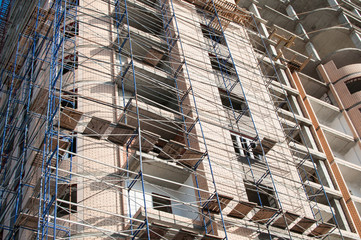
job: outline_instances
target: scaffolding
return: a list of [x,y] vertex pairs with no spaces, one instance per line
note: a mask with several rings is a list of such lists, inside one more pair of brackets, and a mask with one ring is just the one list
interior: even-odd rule
[[11,10],[11,4],[10,0],[5,0],[0,2],[0,39],[1,37],[0,44],[0,53],[2,50],[4,45],[5,39],[5,35],[6,35],[9,23],[9,13]]
[[[271,82],[279,79],[273,58],[268,52],[256,19],[252,14],[227,1],[124,0],[90,1],[86,4],[73,0],[54,0],[49,6],[39,0],[22,32],[18,37],[17,46],[8,59],[1,73],[1,158],[0,175],[1,179],[0,214],[1,231],[7,239],[25,238],[46,239],[98,238],[117,239],[236,239],[232,229],[250,230],[242,233],[244,237],[253,238],[256,234],[261,239],[290,239],[327,238],[339,228],[335,215],[308,147],[302,152],[298,151],[295,131],[303,139],[301,128],[289,102],[278,98]],[[270,62],[276,76],[270,82],[263,74],[267,71],[263,65],[258,63],[246,27],[256,31],[266,52],[264,58]],[[288,105],[295,124],[289,129],[290,122],[279,115],[279,106]],[[332,216],[325,215],[320,207],[320,194],[326,202]],[[248,92],[253,83],[263,85],[253,93]],[[261,125],[261,118],[267,119],[273,129]],[[184,9],[194,12],[191,18],[181,13]],[[246,52],[238,53],[234,46],[244,47]],[[225,30],[238,28],[238,36]],[[319,185],[313,187],[311,177],[315,178]],[[303,203],[309,203],[310,209],[303,208]],[[189,34],[185,28],[192,24]],[[295,208],[292,201],[300,203]],[[196,49],[197,55],[189,54]]]

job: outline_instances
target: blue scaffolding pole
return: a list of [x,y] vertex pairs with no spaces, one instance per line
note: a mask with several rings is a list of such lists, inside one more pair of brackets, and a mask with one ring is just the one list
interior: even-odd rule
[[[127,0],[121,1],[124,5],[124,12],[121,14],[120,0],[115,1],[115,14],[118,46],[118,50],[120,63],[122,62],[121,58],[123,53],[124,47],[127,45],[129,48],[128,53],[130,58],[130,62],[128,64],[127,68],[124,72],[121,65],[120,68],[120,72],[122,80],[122,86],[124,113],[126,113],[127,108],[130,104],[133,98],[134,99],[136,111],[137,125],[135,130],[132,136],[126,144],[127,170],[129,170],[129,150],[130,146],[134,141],[138,141],[139,151],[139,157],[140,167],[138,173],[133,180],[129,181],[129,172],[127,172],[127,176],[126,187],[128,202],[129,212],[128,214],[131,219],[132,217],[130,200],[130,192],[134,186],[139,180],[141,184],[143,200],[143,206],[145,210],[145,214],[143,223],[141,224],[134,231],[132,220],[130,220],[130,224],[131,232],[132,239],[135,239],[140,232],[144,227],[147,233],[147,239],[151,240],[150,235],[150,224],[148,218],[147,212],[147,208],[144,178],[143,173],[144,172],[142,150],[142,134],[139,109],[138,102],[137,79],[134,64],[134,60],[132,42],[131,34],[130,29],[130,18],[128,10]],[[127,104],[125,104],[124,85],[124,79],[125,75],[130,69],[132,72],[132,79],[134,87],[133,90],[132,97]],[[121,38],[120,33],[124,23],[126,26],[126,35],[124,38],[122,43],[119,42]],[[125,123],[127,123],[127,119],[125,117]]]
[[[39,211],[38,227],[37,232],[37,239],[46,239],[51,238],[55,239],[60,235],[67,238],[71,236],[70,229],[58,223],[57,219],[58,205],[57,199],[59,194],[58,189],[59,184],[68,184],[71,178],[65,179],[59,176],[59,166],[63,157],[60,149],[61,145],[60,143],[65,141],[70,143],[74,140],[71,135],[67,135],[61,132],[59,126],[54,124],[61,121],[60,109],[62,100],[63,72],[65,68],[73,74],[77,63],[77,58],[75,48],[75,35],[73,40],[67,31],[66,25],[70,20],[76,23],[77,11],[77,3],[68,4],[68,1],[56,0],[51,8],[54,12],[54,20],[52,26],[52,32],[50,56],[50,67],[49,80],[47,84],[47,103],[45,129],[42,156],[42,174],[40,182]],[[65,67],[64,54],[64,50],[65,44],[75,54],[71,62],[67,62]]]
[[[10,56],[10,63],[13,68],[11,79],[6,72],[6,67],[1,76],[1,94],[3,99],[8,93],[7,100],[7,106],[6,113],[2,112],[2,116],[9,116],[3,123],[2,133],[3,135],[2,141],[1,160],[2,164],[0,172],[2,172],[1,195],[1,208],[5,203],[5,211],[2,213],[1,218],[10,212],[12,217],[9,226],[2,226],[2,228],[8,230],[7,237],[12,239],[20,228],[27,229],[26,227],[19,225],[18,220],[22,211],[21,207],[25,197],[26,188],[33,188],[23,180],[30,174],[25,171],[25,165],[29,161],[31,145],[35,138],[34,133],[29,132],[29,128],[33,122],[33,118],[30,112],[30,104],[33,87],[37,84],[36,62],[39,58],[40,50],[46,37],[38,32],[38,27],[39,17],[45,17],[40,14],[40,3],[31,16],[36,19],[33,26],[26,25],[27,35],[19,34],[15,56],[15,63],[11,62],[12,58]],[[10,89],[6,90],[7,89],[10,84]],[[38,124],[37,120],[34,124]]]

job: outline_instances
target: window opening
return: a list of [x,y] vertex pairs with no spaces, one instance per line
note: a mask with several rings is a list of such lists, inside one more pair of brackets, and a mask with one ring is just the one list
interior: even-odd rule
[[58,199],[65,201],[68,201],[66,202],[58,202],[57,215],[57,217],[62,217],[70,214],[71,213],[76,213],[77,211],[77,206],[71,203],[77,203],[77,184],[71,184],[67,186],[65,194]]
[[78,35],[79,24],[78,21],[76,21],[66,24],[65,29],[65,37],[67,38],[71,38],[77,35]]
[[231,136],[234,148],[237,155],[243,157],[249,157],[253,159],[254,159],[256,155],[257,158],[260,158],[257,153],[254,152],[253,149],[256,148],[256,143],[250,138],[249,138],[239,135],[232,133],[231,132]]
[[278,208],[278,204],[276,200],[275,191],[270,187],[261,184],[260,183],[258,187],[254,184],[247,180],[244,180],[246,191],[247,196],[249,201],[252,202],[256,203],[259,205],[276,208]]
[[[232,109],[239,113],[246,116],[250,116],[247,105],[244,99],[241,98],[237,96],[231,94],[229,98],[227,94],[223,89],[218,88],[220,94],[222,105],[227,109],[232,110]],[[230,99],[232,103],[232,107],[230,101]]]
[[211,53],[209,53],[208,52],[211,63],[212,68],[217,71],[225,73],[228,75],[235,75],[235,70],[232,63],[231,63],[225,59],[224,59],[220,57],[217,58],[217,56]]
[[170,198],[166,196],[161,195],[156,193],[152,193],[153,208],[157,210],[165,212],[172,213],[171,202]]
[[74,53],[76,54],[70,54],[64,57],[63,67],[63,71],[62,73],[63,75],[74,69],[78,69],[78,52]]
[[[76,133],[71,137],[72,139],[70,146],[69,151],[76,154],[77,152],[77,135]],[[74,156],[73,154],[69,154],[69,157]]]
[[[79,108],[78,107],[78,99],[77,92],[78,94],[78,89],[76,88],[77,89],[72,89],[67,91],[72,93],[63,92],[62,95],[63,95],[61,101],[61,106],[63,107],[67,107],[75,109]],[[75,94],[72,94],[73,93]]]
[[356,78],[349,80],[345,82],[346,86],[347,87],[349,92],[351,93],[349,94],[353,94],[361,91],[361,77],[357,77],[359,78]]
[[223,34],[219,31],[215,29],[211,29],[205,25],[203,24],[201,24],[201,29],[204,37],[210,39],[223,45],[226,45],[226,43],[223,37]]

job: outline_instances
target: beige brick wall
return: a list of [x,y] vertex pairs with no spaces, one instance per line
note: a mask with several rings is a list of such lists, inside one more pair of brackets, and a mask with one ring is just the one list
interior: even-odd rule
[[[78,184],[78,203],[89,207],[98,209],[99,211],[88,209],[78,208],[77,217],[83,220],[87,224],[113,231],[119,231],[123,228],[121,227],[122,219],[100,212],[104,211],[116,214],[122,214],[120,186],[121,186],[119,178],[110,176],[118,171],[111,166],[120,167],[120,160],[117,151],[117,146],[104,140],[99,140],[78,134],[78,154],[85,157],[77,157],[75,166],[78,173],[85,176],[77,178]],[[78,39],[77,51],[79,52],[79,68],[77,71],[77,78],[75,86],[78,90],[79,94],[109,103],[113,103],[116,98],[114,88],[112,82],[113,66],[109,63],[113,63],[113,52],[103,46],[109,46],[111,42],[110,26],[110,18],[105,15],[111,15],[109,4],[103,1],[90,1],[80,1],[81,7],[81,11],[85,14],[78,14],[81,20],[80,25],[80,35]],[[78,125],[77,130],[81,132],[85,129],[92,116],[98,117],[114,123],[116,118],[115,109],[94,102],[79,98],[78,110],[85,114]],[[90,229],[87,227],[83,227],[84,232],[99,232],[96,228]],[[89,160],[86,158],[98,160],[99,163]],[[78,226],[78,231],[82,228]]]

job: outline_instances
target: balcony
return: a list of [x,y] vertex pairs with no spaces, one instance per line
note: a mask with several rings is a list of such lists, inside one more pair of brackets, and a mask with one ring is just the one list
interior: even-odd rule
[[[146,103],[147,102],[138,101],[139,116],[140,124],[141,129],[158,135],[162,138],[167,141],[174,139],[180,135],[182,136],[181,132],[183,131],[182,126],[180,119],[181,119],[180,115],[173,111],[168,111],[153,105]],[[118,121],[121,122],[125,122],[126,120],[128,126],[134,129],[138,124],[137,118],[135,101],[131,100],[128,104],[128,106],[125,114],[123,113],[119,116]]]
[[[161,31],[162,27],[162,18],[161,14],[150,1],[142,1],[132,0],[127,2],[127,8],[129,19],[130,26],[134,27],[145,32],[150,33],[154,35],[158,35]],[[120,8],[120,15],[124,12],[124,2],[120,0],[120,4],[123,4]],[[115,12],[113,16],[115,19]]]
[[339,157],[344,158],[341,156],[343,156],[352,148],[356,145],[356,142],[355,142],[353,137],[349,135],[333,129],[324,125],[320,124],[321,128],[323,131],[330,146],[334,153],[336,157]]
[[133,71],[132,67],[134,66],[135,76],[136,83],[138,96],[144,99],[160,108],[167,109],[172,109],[178,112],[178,104],[176,95],[175,82],[166,72],[145,64],[136,60],[134,61],[133,66],[129,58],[127,61],[122,67],[122,74],[118,74],[117,82],[118,86],[129,93],[134,92],[134,84]]
[[[352,195],[352,198],[359,199],[361,199],[361,190],[360,186],[361,178],[361,166],[357,164],[352,163],[346,160],[338,159],[340,158],[335,158],[337,164],[348,187],[351,195]],[[361,200],[360,203],[361,205]]]
[[265,19],[272,20],[267,23],[270,25],[277,25],[292,32],[295,28],[296,22],[290,17],[278,11],[267,5],[264,5],[264,6],[260,12],[261,15],[263,19]]
[[[180,188],[186,181],[190,177],[190,172],[180,165],[175,162],[167,160],[162,159],[157,157],[155,153],[142,153],[143,168],[144,178],[147,182],[160,186],[176,190]],[[128,163],[124,164],[123,168],[127,168],[127,164],[129,170],[135,172],[139,172],[140,168],[140,163],[139,159],[140,153],[139,151],[135,151],[128,159]]]
[[[161,38],[150,33],[132,26],[129,26],[130,35],[132,40],[132,47],[133,57],[138,60],[153,66],[159,65],[158,64],[168,50],[166,43]],[[114,37],[115,41],[115,47],[114,45],[115,50],[119,50],[122,45],[123,41],[127,41],[128,37],[128,25],[124,24],[121,28],[119,32],[119,39],[116,34]],[[122,55],[129,55],[130,51],[130,46],[128,41],[121,50]]]
[[313,109],[321,124],[325,124],[326,125],[330,123],[329,119],[334,119],[340,116],[341,114],[339,108],[331,104],[330,103],[311,96],[308,96],[309,99],[311,103]]
[[325,1],[309,2],[311,1],[305,0],[297,0],[299,1],[294,1],[292,4],[293,7],[297,13],[301,13],[311,11],[316,9],[321,8],[329,7],[329,3]]
[[[161,211],[152,209],[147,209],[147,215],[150,226],[151,234],[151,239],[156,239],[160,237],[166,239],[193,239],[197,237],[204,237],[201,235],[201,231],[194,230],[195,225],[199,224],[198,225],[198,229],[204,229],[200,226],[200,222],[194,222],[194,220],[185,217],[179,216]],[[144,207],[140,207],[136,212],[133,217],[139,220],[145,220],[145,211]],[[142,239],[147,237],[147,233],[144,228],[140,228],[142,229],[136,235]],[[141,225],[140,221],[133,225],[133,231],[137,230],[137,228]],[[130,230],[130,225],[125,228]],[[157,236],[154,236],[155,232]],[[181,236],[183,238],[177,238]]]
[[329,89],[327,85],[323,82],[317,79],[299,72],[299,76],[303,86],[305,90],[308,95],[326,102],[333,105],[330,98],[331,97],[326,94],[329,94]]

